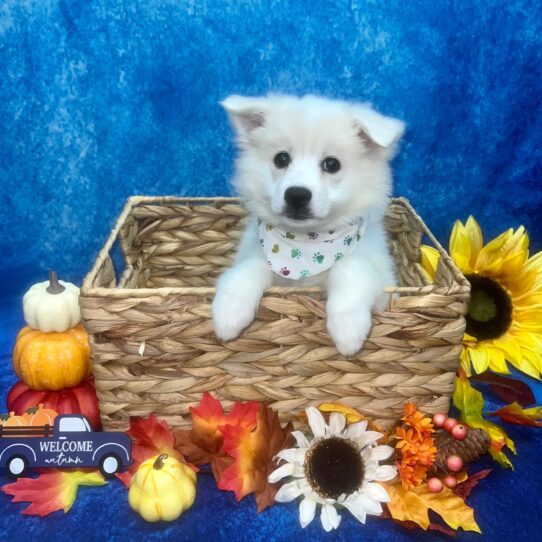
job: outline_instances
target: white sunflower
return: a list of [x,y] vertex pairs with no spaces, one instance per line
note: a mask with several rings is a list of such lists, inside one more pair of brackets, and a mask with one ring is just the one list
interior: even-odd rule
[[319,410],[311,406],[305,411],[314,437],[310,442],[300,431],[291,432],[297,443],[297,448],[283,449],[275,457],[286,462],[270,474],[269,480],[272,484],[287,477],[291,480],[283,484],[275,496],[276,502],[290,502],[299,497],[303,497],[300,503],[300,523],[303,528],[310,524],[315,515],[317,504],[321,505],[321,523],[326,532],[339,527],[341,519],[336,507],[345,507],[360,523],[365,523],[366,515],[379,515],[383,512],[381,503],[389,501],[389,496],[383,487],[376,482],[387,481],[395,478],[397,471],[394,465],[380,465],[379,462],[390,458],[394,451],[392,447],[385,445],[377,445],[377,441],[382,437],[382,433],[367,430],[367,420],[352,424],[346,428],[346,418],[342,414],[335,412],[331,413],[328,426]]

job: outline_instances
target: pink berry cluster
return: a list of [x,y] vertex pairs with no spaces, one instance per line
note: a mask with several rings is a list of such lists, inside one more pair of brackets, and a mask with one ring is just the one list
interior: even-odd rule
[[[451,489],[455,488],[457,484],[457,480],[454,474],[460,471],[463,467],[463,460],[457,455],[452,455],[447,458],[446,462],[446,466],[450,474],[445,477],[443,481],[435,476],[427,480],[427,484],[428,490],[433,493],[438,493],[442,490],[444,485]],[[468,429],[465,425],[461,424],[454,418],[448,417],[446,414],[438,413],[433,416],[433,424],[437,427],[442,428],[452,435],[455,440],[463,440],[467,437]]]

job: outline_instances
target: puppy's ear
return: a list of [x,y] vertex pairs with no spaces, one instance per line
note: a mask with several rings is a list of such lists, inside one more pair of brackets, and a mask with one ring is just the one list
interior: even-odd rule
[[237,95],[231,95],[221,102],[221,104],[227,113],[233,126],[236,131],[240,141],[241,142],[247,143],[251,132],[257,128],[261,127],[265,124],[265,119],[267,100],[264,98],[259,98],[245,97]]
[[405,129],[405,124],[400,120],[382,115],[373,110],[368,104],[362,104],[354,107],[354,115],[356,122],[359,127],[359,134],[362,139],[371,143],[383,149],[393,150],[395,144],[403,134]]

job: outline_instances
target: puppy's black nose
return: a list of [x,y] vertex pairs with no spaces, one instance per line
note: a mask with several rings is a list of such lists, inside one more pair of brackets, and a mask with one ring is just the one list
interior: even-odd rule
[[286,203],[294,209],[299,209],[307,205],[310,201],[312,197],[311,191],[303,187],[294,186],[289,188],[285,191],[284,198]]

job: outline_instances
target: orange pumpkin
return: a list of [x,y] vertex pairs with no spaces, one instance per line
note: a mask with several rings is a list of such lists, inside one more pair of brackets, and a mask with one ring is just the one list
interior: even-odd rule
[[15,415],[14,411],[9,413],[9,418],[3,422],[3,426],[6,427],[18,427],[27,425],[24,416],[21,416]]
[[13,354],[13,366],[17,376],[27,384],[30,388],[38,390],[57,390],[75,386],[91,374],[90,359],[90,351],[87,334],[84,328],[79,325],[62,332],[44,332],[26,327],[21,330],[17,337]]
[[23,416],[25,418],[27,426],[42,426],[46,425],[53,426],[54,424],[54,420],[58,414],[55,410],[46,408],[45,409],[43,404],[41,404],[37,407],[29,408]]

